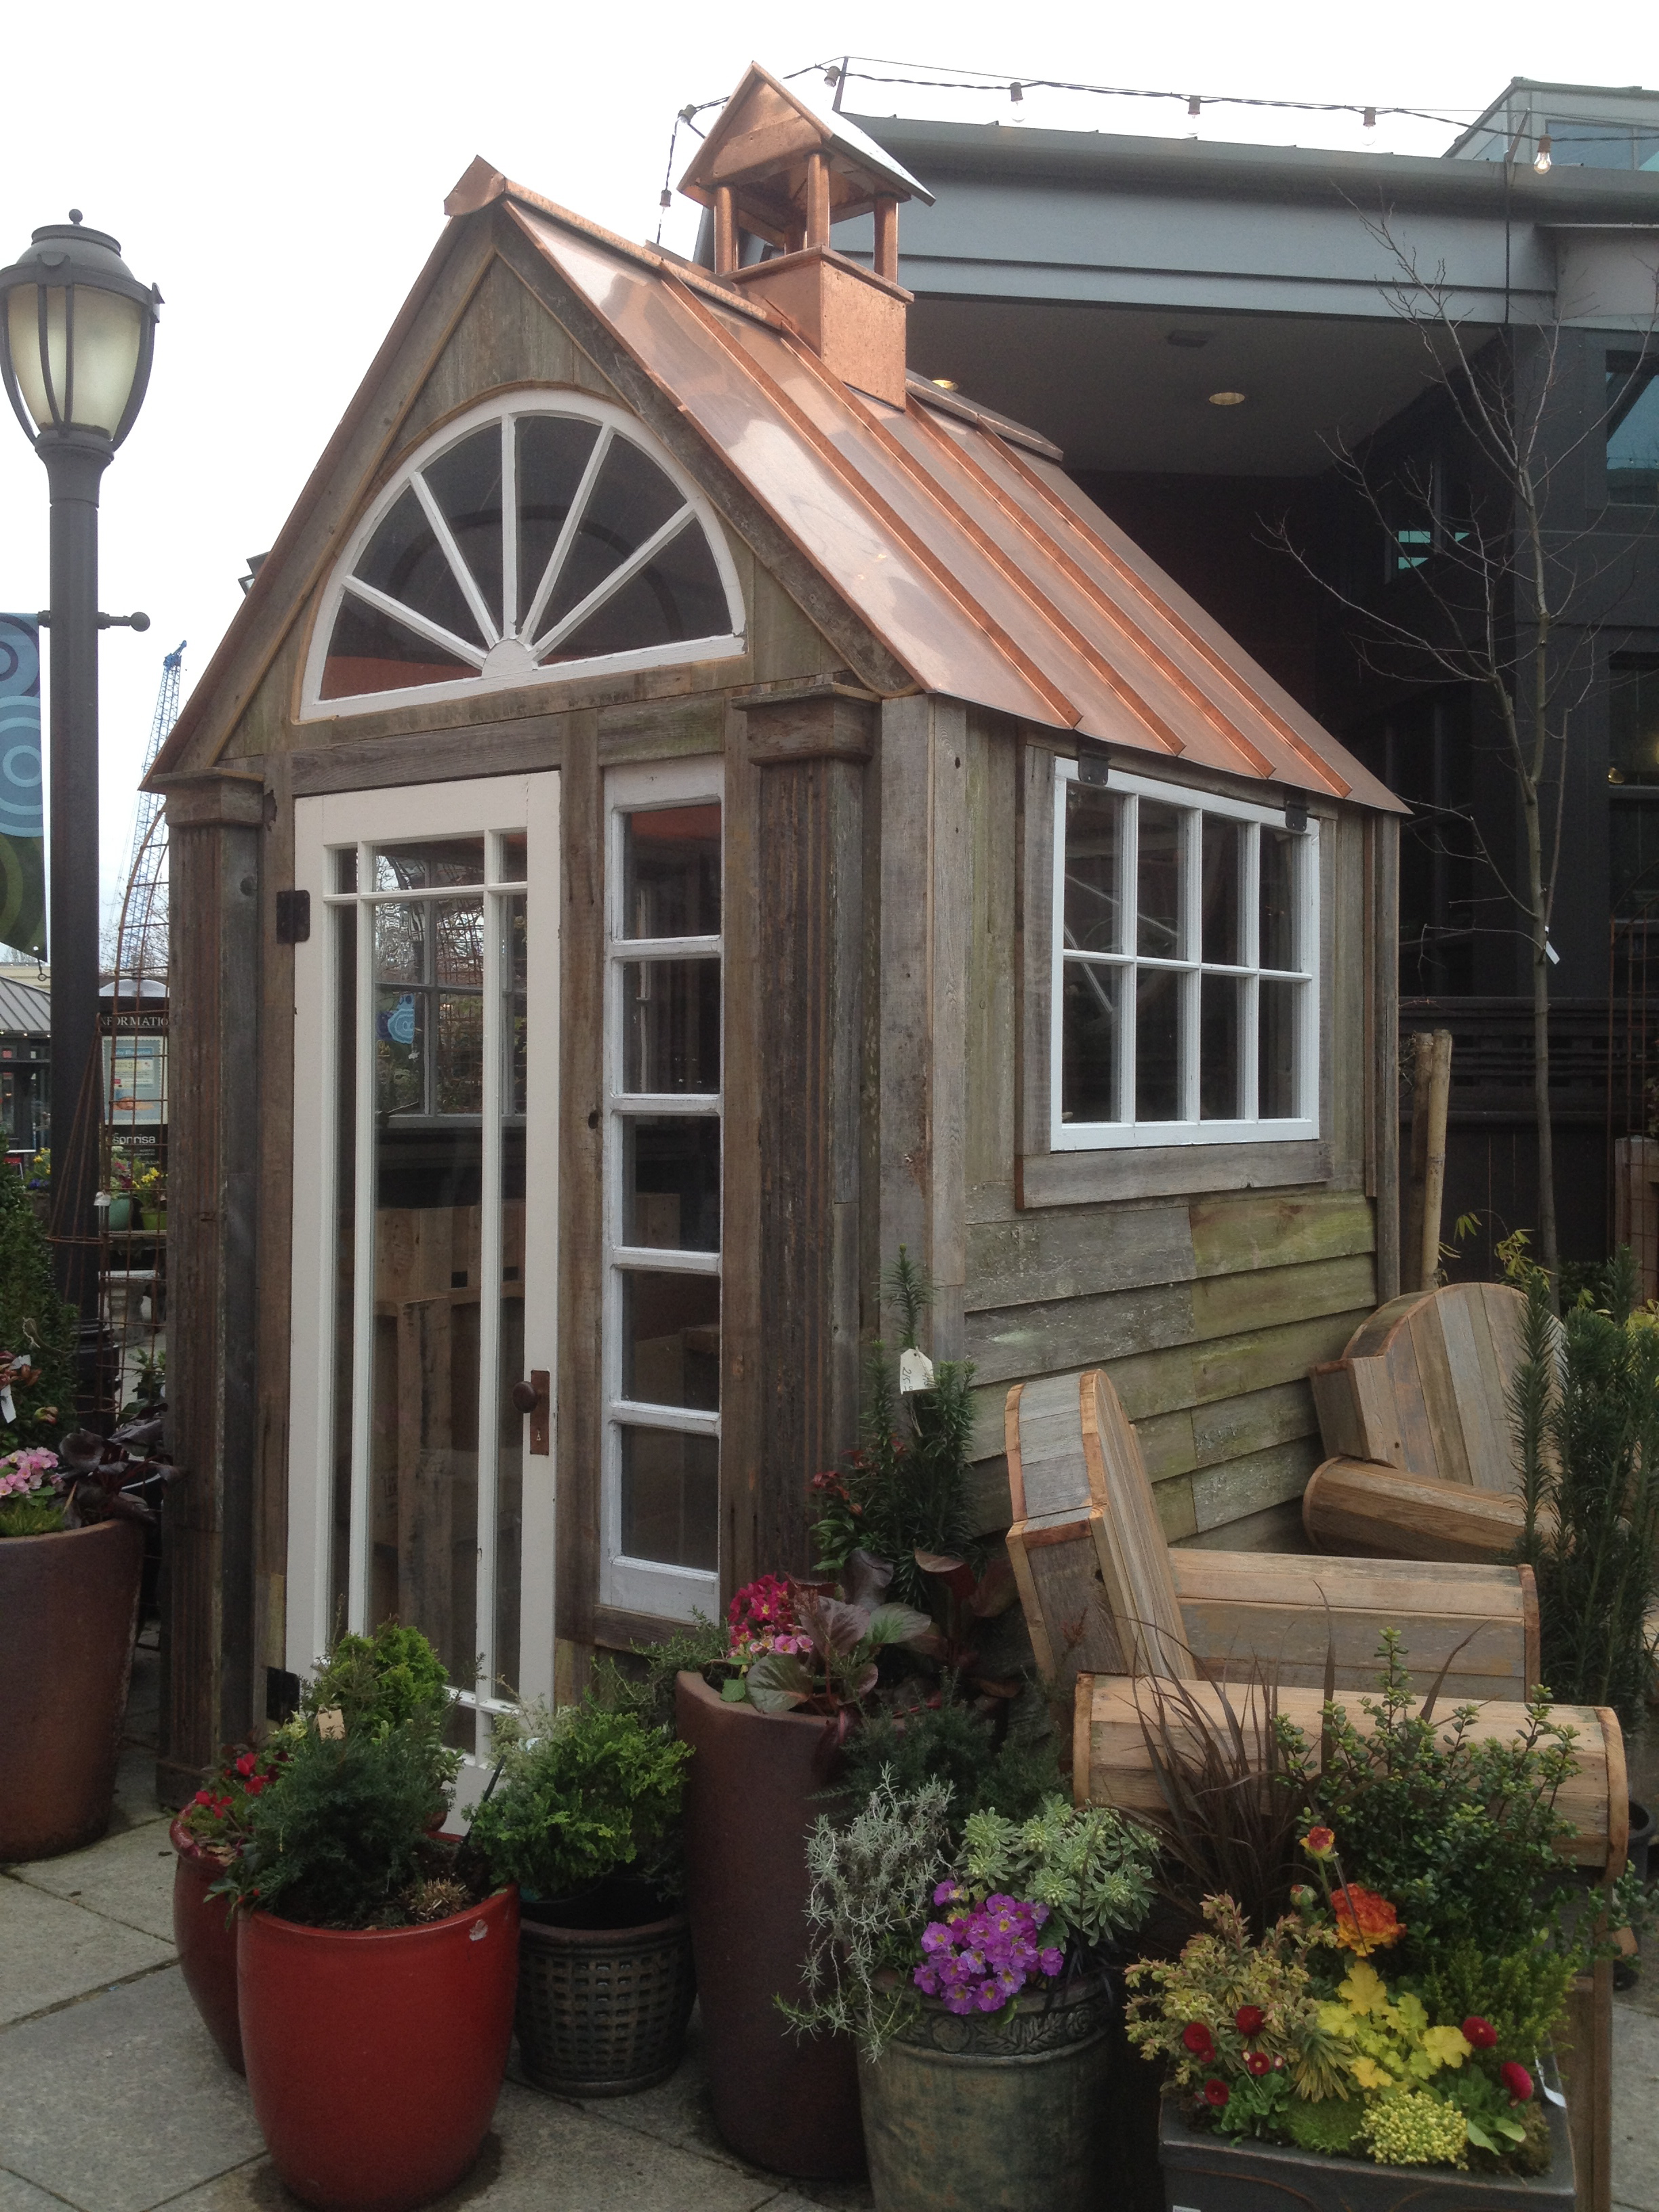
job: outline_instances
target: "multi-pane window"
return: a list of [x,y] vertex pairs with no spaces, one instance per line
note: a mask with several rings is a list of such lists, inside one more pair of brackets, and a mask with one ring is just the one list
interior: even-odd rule
[[563,393],[515,395],[476,410],[431,441],[374,504],[337,568],[311,668],[308,712],[336,711],[332,702],[433,695],[433,687],[514,683],[577,672],[597,662],[636,667],[736,649],[743,624],[741,597],[713,514],[640,424],[613,406]]
[[1313,1135],[1317,1133],[1317,826],[1290,827],[1284,811],[1194,794],[1112,771],[1109,785],[1081,780],[1077,763],[1057,763],[1051,1141],[1056,1149]]
[[1645,355],[1614,354],[1608,356],[1607,368],[1606,467],[1607,495],[1609,503],[1652,506],[1659,502],[1659,353]]
[[1618,654],[1611,662],[1609,688],[1609,814],[1610,912],[1617,919],[1648,919],[1659,913],[1659,656]]
[[609,787],[605,1358],[605,1602],[632,1610],[678,1618],[712,1603],[717,1589],[720,1334],[721,807],[718,767],[615,770]]

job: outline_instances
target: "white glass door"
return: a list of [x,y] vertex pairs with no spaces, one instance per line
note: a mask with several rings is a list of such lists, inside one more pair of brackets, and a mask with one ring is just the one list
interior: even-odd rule
[[556,774],[301,799],[296,805],[295,887],[309,895],[309,933],[295,948],[294,1280],[287,1650],[289,1668],[305,1674],[341,1626],[364,1632],[392,1617],[430,1637],[459,1691],[451,1734],[475,1774],[488,1759],[490,1711],[512,1692],[550,1696],[554,1680],[554,1457],[558,902]]

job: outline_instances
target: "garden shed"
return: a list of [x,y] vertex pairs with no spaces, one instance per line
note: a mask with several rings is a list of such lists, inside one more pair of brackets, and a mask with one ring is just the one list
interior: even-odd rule
[[[1079,492],[1044,439],[907,371],[898,210],[925,189],[849,125],[751,69],[683,181],[714,212],[714,269],[616,239],[475,161],[453,191],[436,247],[156,763],[173,848],[172,1395],[176,1429],[162,1771],[174,1795],[323,1649],[333,1629],[396,1613],[428,1631],[459,1680],[469,1731],[502,1680],[534,1694],[569,1683],[585,1648],[658,1635],[763,1571],[807,1566],[808,1479],[854,1440],[862,1346],[878,1328],[881,1268],[903,1244],[937,1282],[931,1350],[978,1364],[986,1526],[1007,1523],[1002,1402],[1010,1382],[1104,1365],[1137,1425],[1165,1534],[1178,1545],[1297,1548],[1297,1501],[1321,1450],[1308,1377],[1395,1283],[1395,801]],[[864,260],[830,243],[838,222],[874,240]]]

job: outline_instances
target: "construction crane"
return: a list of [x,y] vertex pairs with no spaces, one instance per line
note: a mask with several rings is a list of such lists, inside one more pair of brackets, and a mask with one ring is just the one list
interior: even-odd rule
[[[118,996],[125,979],[164,981],[167,972],[167,844],[163,798],[140,787],[137,799],[127,881],[119,911],[113,963]],[[164,657],[161,678],[141,776],[148,775],[179,714],[182,661],[187,641]]]

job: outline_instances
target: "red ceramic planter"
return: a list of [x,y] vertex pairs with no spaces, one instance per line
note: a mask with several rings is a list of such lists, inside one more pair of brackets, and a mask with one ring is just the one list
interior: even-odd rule
[[454,2186],[474,2164],[491,2122],[508,2056],[517,1977],[519,1915],[514,1888],[431,1926],[365,1933],[312,1929],[258,1911],[238,1919],[238,1985],[242,2044],[252,2108],[280,2175],[295,2195],[326,2212],[409,2212]]
[[177,1855],[173,1897],[173,1926],[184,1981],[203,2021],[224,2059],[239,2075],[246,2071],[241,2046],[238,2000],[236,1929],[225,1897],[210,1898],[207,1892],[222,1873],[221,1864],[194,1841],[178,1820],[171,1824],[168,1835]]
[[775,1996],[800,1998],[799,1970],[807,1943],[805,1838],[825,1808],[817,1758],[825,1731],[822,1718],[763,1715],[750,1705],[726,1703],[696,1674],[683,1672],[677,1679],[677,1729],[696,1753],[688,1768],[684,1813],[689,1911],[714,2118],[722,2137],[744,2157],[772,2171],[811,2178],[851,2178],[866,2171],[854,2046],[848,2038],[796,2036],[775,2006]]
[[20,1862],[63,1854],[95,1842],[108,1828],[130,1679],[143,1553],[143,1532],[131,1520],[115,1520],[77,1531],[0,1540],[0,1861]]

